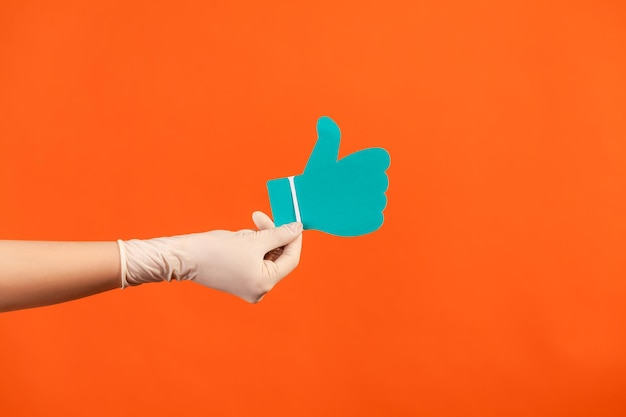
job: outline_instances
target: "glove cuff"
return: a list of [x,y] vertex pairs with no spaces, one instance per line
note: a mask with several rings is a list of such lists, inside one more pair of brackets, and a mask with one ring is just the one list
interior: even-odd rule
[[144,240],[134,239],[126,241],[118,240],[118,244],[120,248],[121,267],[122,273],[121,279],[122,283],[122,289],[128,286],[135,286],[145,283],[177,280],[190,279],[189,273],[184,272],[182,257],[178,254],[174,244],[176,238],[156,238],[154,239]]
[[117,242],[120,254],[121,274],[121,289],[125,289],[129,285],[127,281],[127,260],[125,248],[124,243],[121,239],[118,239]]
[[297,197],[295,197],[295,202],[294,204],[295,188],[295,181],[290,185],[290,178],[281,178],[268,181],[267,186],[273,219],[276,227],[289,223],[297,221],[296,211],[296,207],[298,207]]

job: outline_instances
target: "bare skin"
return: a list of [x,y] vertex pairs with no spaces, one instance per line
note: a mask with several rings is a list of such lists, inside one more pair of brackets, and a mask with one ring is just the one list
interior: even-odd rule
[[120,257],[117,242],[65,242],[43,241],[12,241],[2,240],[0,244],[0,312],[58,303],[88,296],[120,287]]

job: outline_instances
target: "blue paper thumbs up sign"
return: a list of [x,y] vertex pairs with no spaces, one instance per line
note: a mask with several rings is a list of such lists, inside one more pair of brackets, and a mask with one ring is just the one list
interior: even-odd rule
[[317,123],[318,139],[303,173],[299,176],[270,180],[267,184],[273,217],[277,226],[294,221],[301,221],[305,229],[312,229],[340,236],[357,236],[372,232],[380,228],[383,222],[383,211],[386,206],[386,191],[389,185],[386,171],[390,164],[389,152],[382,148],[370,148],[359,151],[338,160],[340,140],[340,129],[330,117],[321,117]]

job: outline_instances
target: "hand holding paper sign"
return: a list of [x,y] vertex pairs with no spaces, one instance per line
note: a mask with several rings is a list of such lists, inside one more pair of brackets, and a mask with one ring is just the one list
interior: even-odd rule
[[357,236],[372,232],[380,228],[383,222],[383,211],[386,206],[385,192],[388,187],[388,179],[385,172],[391,162],[388,152],[382,148],[370,148],[359,151],[339,160],[340,130],[336,123],[328,117],[321,117],[317,123],[318,140],[302,175],[293,177],[270,180],[267,184],[272,212],[277,226],[295,221],[301,221],[306,229],[313,229],[340,236]]

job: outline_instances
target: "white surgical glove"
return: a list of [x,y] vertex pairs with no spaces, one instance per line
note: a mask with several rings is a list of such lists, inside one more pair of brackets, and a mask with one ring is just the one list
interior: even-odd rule
[[234,232],[222,230],[143,240],[134,239],[126,241],[118,240],[120,250],[122,269],[122,287],[139,285],[144,283],[177,280],[192,280],[207,287],[233,294],[249,302],[257,302],[281,280],[291,272],[299,263],[302,239],[302,223],[292,223],[276,228],[268,216],[260,212],[254,212],[253,219],[260,231],[244,230]]

